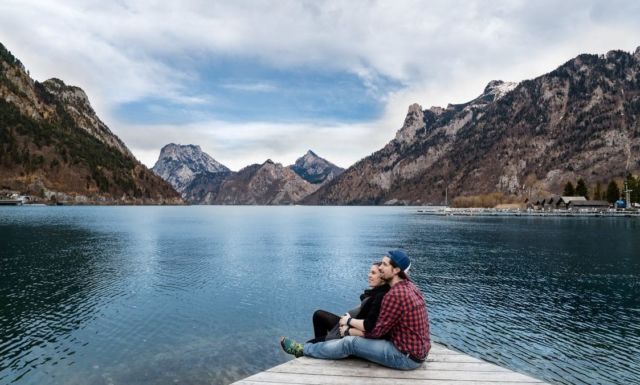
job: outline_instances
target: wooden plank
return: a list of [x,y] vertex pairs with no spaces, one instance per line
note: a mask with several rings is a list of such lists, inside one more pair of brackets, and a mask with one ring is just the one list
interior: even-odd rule
[[[458,362],[475,363],[489,365],[493,365],[493,364],[474,357],[466,356],[463,354],[447,354],[445,355],[430,355],[427,358],[426,363],[439,362],[451,362],[453,363]],[[307,365],[325,365],[325,362],[330,361],[339,363],[344,361],[346,365],[360,365],[369,364],[376,365],[371,362],[359,359],[360,358],[352,358],[344,360],[325,360],[306,357],[301,357],[302,362]]]
[[[485,362],[440,362],[434,361],[436,362],[428,362],[416,370],[466,370],[479,371],[502,372],[510,372],[510,370],[502,367]],[[332,367],[330,366],[351,367],[360,367],[364,368],[377,367],[383,367],[381,365],[355,358],[342,360],[322,360],[303,357],[299,359],[291,361],[281,365],[293,364],[303,366],[311,365]]]
[[356,367],[322,366],[282,365],[267,371],[274,373],[283,373],[305,375],[317,375],[344,376],[382,378],[415,379],[456,380],[463,380],[471,378],[483,381],[502,381],[514,383],[521,382],[530,382],[535,381],[528,377],[515,372],[506,371],[500,372],[474,371],[470,370],[458,371],[432,370],[409,371],[391,370],[387,368],[379,367],[370,367],[366,368]]
[[[330,385],[345,385],[343,384],[364,385],[376,384],[385,385],[391,384],[406,385],[513,385],[515,384],[490,382],[474,381],[472,380],[460,382],[425,380],[399,380],[395,382],[389,382],[385,380],[379,382],[375,379],[370,378],[365,380],[357,379],[349,379],[345,381],[335,381],[327,380],[316,382],[299,382],[294,378],[290,378],[267,379],[263,378],[258,380],[242,380],[233,384],[234,385],[260,385],[271,384],[294,385],[313,385],[317,384]],[[534,383],[519,383],[515,385],[540,385],[540,383],[536,382]]]
[[[328,365],[355,366],[369,365],[370,366],[378,366],[377,364],[357,358],[351,358],[340,360],[324,360],[306,357],[301,357],[283,364],[282,365],[298,362],[308,365],[317,365],[324,366]],[[490,363],[473,357],[468,356],[462,355],[455,355],[429,356],[426,362],[422,365],[422,369],[434,363],[449,364],[478,364],[495,366],[499,368],[499,366]]]
[[[246,379],[246,381],[252,381],[256,383],[301,384],[308,385],[351,385],[370,384],[373,382],[377,385],[416,385],[423,384],[427,385],[454,384],[458,382],[447,379],[426,379],[404,378],[381,378],[369,377],[320,375],[309,374],[275,373],[267,371],[259,373]],[[541,384],[537,381],[527,382],[520,382],[514,383],[506,382],[486,381],[468,378],[470,379],[459,381],[460,385],[498,385],[503,384],[524,385],[528,385]]]
[[428,356],[426,362],[469,362],[467,363],[476,362],[482,362],[486,363],[486,361],[476,358],[470,356],[462,355],[436,355],[432,356]]

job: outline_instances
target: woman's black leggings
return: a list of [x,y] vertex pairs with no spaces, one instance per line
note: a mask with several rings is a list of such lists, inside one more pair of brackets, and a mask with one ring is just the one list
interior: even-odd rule
[[322,310],[316,310],[313,315],[314,338],[315,342],[323,341],[327,334],[332,328],[339,323],[340,317],[332,313]]

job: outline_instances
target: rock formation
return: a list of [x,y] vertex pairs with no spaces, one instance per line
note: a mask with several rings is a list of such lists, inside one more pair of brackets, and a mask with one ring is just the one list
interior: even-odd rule
[[410,106],[405,122],[396,135],[384,148],[361,160],[303,201],[310,204],[377,204],[392,203],[415,204],[441,204],[447,189],[449,197],[485,194],[498,192],[524,198],[544,191],[560,191],[566,182],[582,178],[590,185],[640,171],[640,48],[633,54],[614,50],[604,55],[581,55],[567,62],[548,74],[516,84],[492,81],[480,96],[468,103],[423,109],[417,104]]
[[174,204],[183,202],[174,189],[136,160],[124,143],[98,118],[90,104],[87,96],[80,88],[66,85],[60,79],[51,79],[42,83],[32,80],[22,64],[0,43],[0,165],[0,189],[29,194],[44,202],[123,204]]

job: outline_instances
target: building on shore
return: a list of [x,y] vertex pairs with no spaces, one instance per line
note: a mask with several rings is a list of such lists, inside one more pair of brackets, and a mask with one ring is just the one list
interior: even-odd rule
[[568,202],[567,209],[573,211],[607,211],[610,206],[609,202],[600,200],[576,200]]
[[587,199],[583,196],[561,196],[559,201],[558,201],[556,205],[556,209],[569,209],[569,206],[571,202],[587,201]]
[[[546,198],[539,197],[527,202],[527,208],[535,210],[551,211],[560,210],[569,210],[572,204],[577,202],[598,202],[597,204],[593,203],[594,207],[602,207],[601,201],[589,201],[583,196],[564,196],[554,195]],[[589,207],[589,203],[583,207]]]
[[544,198],[542,197],[535,197],[531,199],[525,199],[525,203],[527,207],[527,209],[532,210],[541,210],[544,204]]

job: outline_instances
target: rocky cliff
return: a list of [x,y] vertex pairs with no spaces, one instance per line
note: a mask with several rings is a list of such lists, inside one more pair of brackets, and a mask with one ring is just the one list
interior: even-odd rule
[[290,169],[310,183],[315,184],[322,184],[332,180],[343,172],[344,172],[344,169],[337,166],[317,155],[313,151],[310,150],[303,156],[297,159],[294,165],[289,166]]
[[539,193],[560,191],[566,182],[582,178],[590,185],[640,171],[640,48],[633,54],[614,50],[604,55],[581,55],[567,62],[548,74],[516,84],[492,81],[479,97],[467,103],[424,109],[416,104],[410,106],[405,122],[394,138],[384,148],[361,160],[306,199],[305,203],[335,204],[442,203],[446,189],[450,197],[485,194],[498,192],[524,198]]
[[143,204],[182,203],[181,199],[174,189],[136,160],[121,140],[98,118],[90,104],[87,96],[80,88],[66,85],[60,79],[51,79],[42,83],[32,80],[22,64],[0,43],[0,165],[0,189],[15,191],[35,196],[44,201],[63,201],[71,203]]
[[210,178],[219,179],[221,175],[230,175],[230,170],[226,167],[201,150],[200,146],[194,145],[181,145],[170,143],[162,148],[158,160],[152,169],[156,174],[169,183],[186,198],[190,190],[188,187],[198,176],[203,176],[199,179],[204,180]]
[[290,169],[268,159],[265,163],[250,165],[237,172],[230,175],[218,185],[212,180],[212,188],[203,194],[199,203],[208,204],[268,205],[280,205],[297,203],[317,189],[317,186],[306,181]]

